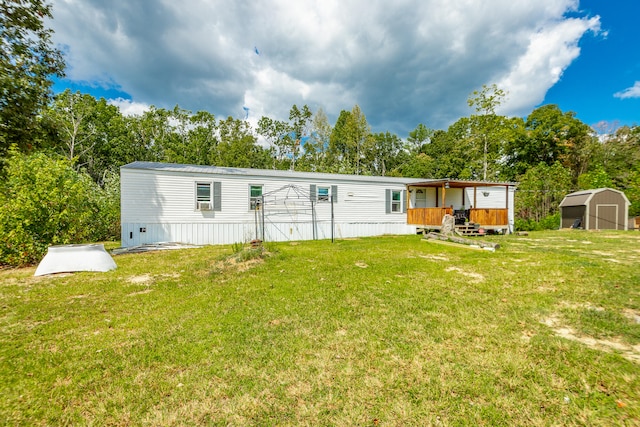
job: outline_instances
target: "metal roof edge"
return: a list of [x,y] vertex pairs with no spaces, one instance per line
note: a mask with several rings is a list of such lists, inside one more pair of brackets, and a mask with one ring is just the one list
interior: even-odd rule
[[506,182],[496,181],[474,180],[465,180],[455,179],[441,178],[439,179],[428,179],[418,183],[412,183],[417,185],[422,184],[443,184],[447,183],[462,184],[476,184],[480,186],[484,185],[489,186],[510,186],[517,187],[518,182]]
[[593,197],[597,194],[604,191],[612,191],[620,194],[624,198],[627,205],[630,205],[630,201],[624,193],[623,191],[612,188],[599,188],[595,189],[581,190],[567,194],[560,203],[558,207],[573,206],[578,206],[576,205],[566,205],[564,204],[568,197],[573,197],[582,196],[589,195],[581,205],[590,202]]
[[163,171],[177,173],[194,173],[228,175],[263,176],[269,177],[307,179],[344,180],[389,183],[405,184],[404,185],[425,181],[424,178],[390,177],[382,176],[340,174],[335,174],[316,172],[304,172],[285,170],[280,170],[226,167],[203,165],[169,163],[140,161],[137,161],[121,166],[121,169],[144,170]]

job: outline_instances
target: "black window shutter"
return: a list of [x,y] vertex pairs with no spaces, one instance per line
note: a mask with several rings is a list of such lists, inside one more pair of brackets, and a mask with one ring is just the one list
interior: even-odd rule
[[336,185],[332,185],[331,188],[331,194],[332,200],[335,204],[336,203],[338,202],[338,186]]
[[317,197],[317,192],[316,185],[311,183],[309,191],[310,193],[310,200],[312,201],[316,201]]

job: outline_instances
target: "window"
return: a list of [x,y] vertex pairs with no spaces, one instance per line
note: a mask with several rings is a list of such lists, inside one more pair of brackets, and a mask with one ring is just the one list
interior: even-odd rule
[[256,210],[260,203],[261,203],[263,191],[263,185],[250,185],[249,192],[250,197],[249,198],[249,202],[250,210]]
[[320,203],[320,201],[324,201],[328,202],[330,199],[329,200],[330,188],[328,187],[318,187],[317,190],[317,199]]
[[395,213],[400,212],[401,212],[401,196],[402,192],[400,191],[392,191],[391,208],[391,212]]
[[405,211],[405,205],[403,201],[405,198],[406,190],[396,190],[386,189],[385,195],[386,213],[401,213]]
[[211,187],[211,183],[207,182],[197,182],[196,185],[196,210],[211,210],[212,192]]
[[221,211],[221,182],[196,182],[196,210],[205,211],[213,210],[216,211]]
[[426,203],[426,192],[422,189],[417,189],[415,195],[415,207],[418,208],[426,208],[427,204]]
[[318,186],[314,184],[311,184],[309,190],[310,196],[310,200],[314,202],[329,202],[333,197],[333,202],[337,204],[337,195],[338,193],[336,185],[330,186]]

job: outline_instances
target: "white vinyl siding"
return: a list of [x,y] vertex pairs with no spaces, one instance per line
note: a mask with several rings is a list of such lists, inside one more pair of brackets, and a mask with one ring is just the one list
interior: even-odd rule
[[[185,171],[123,167],[121,171],[121,213],[123,246],[168,241],[198,244],[227,244],[255,239],[256,229],[256,213],[250,209],[251,186],[260,186],[264,195],[277,192],[285,186],[293,185],[305,195],[306,205],[279,205],[271,211],[267,205],[265,212],[265,240],[304,240],[314,238],[313,221],[317,224],[316,237],[322,239],[331,238],[331,202],[316,203],[312,214],[308,197],[311,186],[329,188],[329,202],[333,198],[334,234],[336,238],[371,236],[386,234],[413,234],[416,228],[406,224],[406,215],[385,213],[385,190],[402,191],[405,187],[403,178],[369,177],[365,180],[360,177],[326,175],[314,179],[315,174],[292,174],[280,170],[281,176],[270,176],[271,172],[244,170],[240,173],[208,173],[189,170]],[[211,183],[212,212],[194,210],[197,199],[197,183]],[[401,209],[405,209],[403,192]],[[146,233],[140,233],[139,228],[146,228]]]

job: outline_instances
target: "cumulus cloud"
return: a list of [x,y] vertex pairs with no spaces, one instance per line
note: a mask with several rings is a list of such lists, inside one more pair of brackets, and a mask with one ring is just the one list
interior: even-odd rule
[[542,102],[548,89],[558,82],[567,66],[580,55],[578,42],[585,32],[590,31],[596,33],[600,31],[600,22],[598,17],[590,19],[568,19],[549,25],[546,31],[537,32],[530,35],[526,51],[518,59],[515,65],[508,70],[506,75],[497,82],[498,86],[505,89],[510,95],[500,110],[516,114],[524,114],[531,109],[532,105]]
[[636,81],[634,85],[634,86],[628,88],[622,91],[618,92],[614,94],[614,97],[622,99],[633,98],[640,98],[640,81]]
[[484,84],[496,83],[510,93],[501,113],[520,114],[535,107],[580,52],[578,41],[587,33],[600,31],[599,17],[579,17],[576,0],[540,0],[536,2],[514,2],[510,0],[460,1],[436,0],[387,2],[366,0],[324,0],[245,2],[200,0],[137,2],[126,0],[53,0],[55,41],[66,48],[69,79],[102,83],[114,82],[137,102],[170,108],[177,104],[189,110],[207,110],[221,117],[243,117],[242,105],[250,108],[251,119],[263,115],[286,120],[290,106],[308,104],[314,111],[321,106],[333,122],[342,109],[349,110],[358,103],[375,131],[389,130],[404,136],[419,123],[442,129],[455,120],[470,113],[465,99]]
[[122,98],[118,98],[114,99],[109,99],[108,104],[118,107],[122,115],[127,116],[136,116],[141,115],[145,112],[150,110],[150,105],[142,103],[136,102]]

